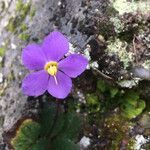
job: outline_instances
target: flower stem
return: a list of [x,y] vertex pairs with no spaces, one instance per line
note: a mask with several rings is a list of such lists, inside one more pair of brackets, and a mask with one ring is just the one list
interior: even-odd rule
[[51,134],[54,128],[58,118],[59,110],[60,106],[60,102],[57,98],[56,100],[56,104],[57,102],[56,107],[56,113],[54,118],[52,127],[51,127],[50,131],[47,135],[48,140],[49,138],[49,143],[48,148],[52,147],[51,146],[51,141],[52,139]]
[[53,124],[51,128],[50,133],[52,132],[56,123],[58,116],[60,106],[60,102],[57,98],[56,100],[56,104],[57,102],[56,109],[56,113],[54,119]]

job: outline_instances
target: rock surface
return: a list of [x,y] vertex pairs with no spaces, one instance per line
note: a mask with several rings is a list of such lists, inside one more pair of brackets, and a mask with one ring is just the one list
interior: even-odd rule
[[[49,33],[54,30],[58,30],[67,36],[75,51],[89,55],[92,64],[93,62],[97,62],[96,71],[101,76],[109,80],[112,79],[117,82],[122,79],[131,80],[131,72],[126,68],[129,68],[138,65],[136,59],[132,59],[128,63],[128,51],[127,56],[123,56],[116,51],[110,51],[109,48],[112,50],[111,46],[114,46],[116,43],[111,44],[109,37],[116,36],[115,25],[110,20],[109,14],[110,16],[111,11],[115,14],[113,10],[111,10],[111,1],[105,0],[34,0],[1,0],[0,3],[0,144],[3,143],[2,133],[11,129],[18,119],[31,113],[36,113],[36,106],[32,107],[31,102],[27,101],[27,97],[22,94],[21,87],[21,81],[28,71],[22,66],[21,59],[21,49],[31,42],[39,42]],[[140,66],[147,68],[146,79],[150,79],[150,69],[148,45],[149,39],[148,30],[148,26],[144,24],[143,26],[147,26],[143,30],[142,35],[138,34],[135,41],[137,50],[141,46],[140,43],[142,41],[142,51],[139,55],[145,58],[139,58]],[[121,45],[125,45],[125,42],[119,41],[121,44],[120,46],[124,52],[128,49]],[[134,40],[133,43],[128,50],[134,51]],[[134,21],[134,16],[122,16],[130,19]],[[124,28],[126,27],[127,22],[124,22]],[[136,57],[135,52],[133,52],[134,57]],[[126,62],[127,67],[124,67]],[[96,66],[92,66],[93,69]],[[124,30],[130,31],[127,29]]]
[[55,29],[59,30],[63,33],[69,38],[71,43],[78,47],[78,50],[84,50],[86,45],[91,37],[91,36],[86,34],[86,31],[80,31],[81,26],[86,25],[87,31],[92,25],[92,20],[91,23],[85,22],[91,18],[93,18],[96,12],[95,10],[97,9],[101,10],[97,14],[102,14],[105,8],[105,4],[104,0],[98,1],[90,1],[92,2],[77,0],[68,0],[64,1],[54,0],[42,0],[44,1],[36,0],[31,1],[27,0],[6,0],[0,2],[1,9],[0,10],[0,47],[5,51],[3,55],[1,55],[1,64],[0,71],[1,75],[0,92],[0,121],[1,119],[0,128],[0,143],[3,143],[2,136],[3,131],[8,131],[16,122],[20,118],[25,115],[27,115],[29,110],[27,108],[28,106],[27,97],[22,94],[21,87],[21,82],[23,78],[27,72],[21,63],[21,51],[24,46],[29,42],[42,40],[45,36]]

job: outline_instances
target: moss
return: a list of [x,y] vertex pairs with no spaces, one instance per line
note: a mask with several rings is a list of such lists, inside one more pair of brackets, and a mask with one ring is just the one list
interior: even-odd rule
[[122,116],[124,116],[126,118],[131,119],[136,117],[140,114],[141,114],[143,110],[144,110],[146,106],[145,101],[141,100],[139,97],[138,93],[137,93],[130,91],[129,93],[128,91],[124,97],[124,100],[122,106],[121,105]]
[[127,147],[126,146],[127,150],[135,150],[135,142],[136,144],[135,139],[131,138],[128,142]]
[[101,111],[100,110],[100,102],[97,95],[93,93],[94,94],[87,94],[86,98],[87,104],[88,109],[90,113],[93,113]]
[[30,37],[28,34],[24,33],[20,34],[19,34],[18,38],[19,38],[24,41],[28,41],[28,40]]
[[[94,113],[97,118],[101,116],[101,118],[103,113],[105,113],[106,115],[107,112],[116,108],[119,108],[120,112],[120,117],[121,115],[124,119],[129,121],[131,119],[136,117],[142,113],[146,106],[145,101],[140,99],[139,93],[138,92],[131,89],[129,90],[123,90],[116,87],[108,84],[104,81],[102,80],[98,80],[97,85],[97,89],[95,93],[89,94],[86,97],[86,107],[89,112],[90,113]],[[93,119],[92,116],[91,118]]]
[[35,8],[32,8],[29,15],[30,15],[31,18],[34,17],[36,11]]
[[21,26],[21,30],[22,32],[26,31],[28,27],[27,26],[26,24],[22,24]]
[[133,53],[131,52],[127,52],[127,42],[123,41],[122,41],[119,39],[115,39],[115,41],[108,41],[108,45],[106,51],[107,51],[109,55],[113,55],[113,54],[117,55],[120,59],[121,63],[122,61],[125,69],[129,66],[130,65],[128,64],[134,60],[133,55]]
[[0,56],[3,57],[5,52],[5,48],[4,47],[0,47]]
[[24,19],[25,18],[27,14],[30,10],[31,6],[31,3],[28,3],[24,5],[21,11],[21,15]]
[[6,28],[7,28],[7,30],[11,32],[15,32],[16,26],[15,25],[15,21],[13,17],[9,19],[9,22]]
[[111,145],[110,143],[108,150],[111,147],[112,150],[119,150],[121,145],[122,141],[124,141],[124,140],[128,142],[130,141],[130,139],[127,135],[130,131],[130,127],[134,125],[133,124],[127,121],[118,114],[113,114],[111,115],[105,119],[101,134],[101,136],[105,139],[110,139],[111,141]]
[[11,18],[10,18],[9,22],[6,28],[7,28],[7,30],[11,32],[16,33],[17,29],[17,27],[19,27],[24,19],[25,18],[18,17],[14,17],[16,18],[13,17]]
[[27,14],[29,12],[31,4],[30,2],[25,4],[24,4],[22,0],[18,0],[17,5],[16,3],[16,8],[17,12],[21,13],[22,16],[23,14],[23,16]]
[[[21,1],[23,0],[19,0],[17,4],[16,9],[18,13],[16,17],[11,17],[8,24],[6,28],[11,32],[16,33],[17,29],[22,23],[26,17],[26,16],[29,12],[30,10],[31,4],[30,2],[25,4]],[[21,27],[22,29],[22,26]]]
[[22,0],[18,0],[16,5],[16,9],[17,11],[21,11],[24,5],[23,1]]

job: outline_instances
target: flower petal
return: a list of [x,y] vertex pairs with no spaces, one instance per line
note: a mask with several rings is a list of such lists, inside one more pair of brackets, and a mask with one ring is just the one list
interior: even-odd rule
[[57,61],[59,60],[68,52],[69,48],[69,43],[67,39],[59,32],[57,31],[55,31],[51,33],[44,39],[43,44],[43,50],[49,61]]
[[48,84],[49,76],[46,72],[45,70],[40,70],[42,71],[35,72],[28,75],[24,78],[22,85],[22,89],[24,94],[30,96],[38,96],[43,94],[47,89]]
[[24,66],[25,66],[30,70],[39,70],[43,69],[46,62],[46,58],[40,46],[36,44],[30,44],[25,48],[23,50],[22,55],[22,59]]
[[72,85],[72,81],[71,81],[70,77],[69,77],[63,73],[59,71],[58,72],[56,75],[57,85],[56,82],[53,76],[50,77],[48,88],[48,92],[53,96],[57,98],[62,99],[66,97],[68,97],[66,96],[70,93]]
[[73,54],[64,59],[59,62],[59,64],[58,68],[70,77],[74,78],[81,74],[86,68],[87,64],[88,64],[88,60],[83,56],[78,54]]

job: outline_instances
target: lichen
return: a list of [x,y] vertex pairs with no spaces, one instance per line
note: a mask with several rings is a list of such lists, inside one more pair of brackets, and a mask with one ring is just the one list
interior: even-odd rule
[[110,20],[112,23],[113,21],[115,32],[118,33],[122,32],[124,28],[124,26],[121,21],[118,17],[111,17]]
[[145,61],[142,65],[144,68],[149,70],[150,68],[150,60],[145,60]]
[[128,46],[127,42],[123,41],[122,41],[119,39],[115,39],[115,41],[111,41],[111,40],[108,41],[108,45],[106,51],[107,51],[109,55],[118,55],[118,58],[119,56],[121,63],[122,61],[125,69],[130,65],[128,64],[134,60],[133,55],[133,53],[131,52],[127,52],[127,44]]
[[138,82],[139,84],[140,79],[138,78],[134,78],[134,80],[124,80],[118,81],[118,85],[124,88],[132,88],[136,86],[137,86]]
[[147,1],[141,2],[143,1],[138,1],[132,0],[132,2],[130,2],[126,0],[111,0],[113,4],[113,6],[119,13],[121,15],[125,13],[133,13],[138,11],[142,13],[150,13],[150,11],[149,2]]

